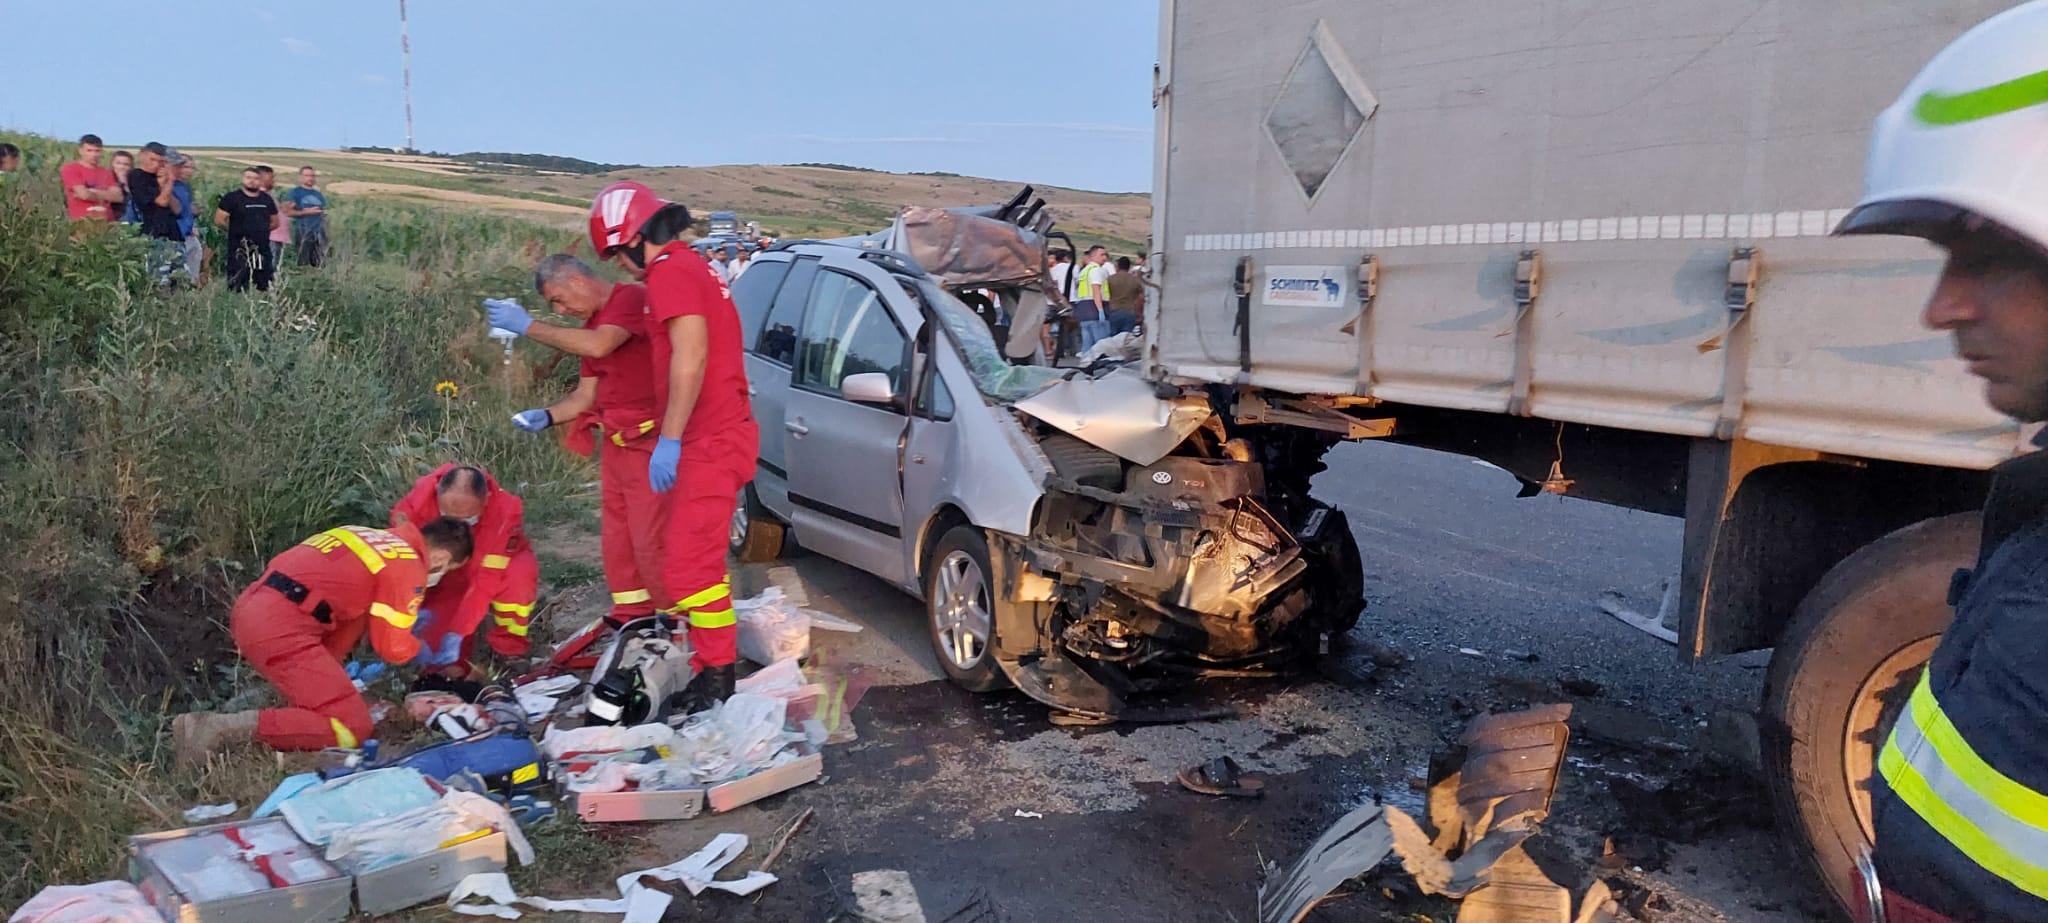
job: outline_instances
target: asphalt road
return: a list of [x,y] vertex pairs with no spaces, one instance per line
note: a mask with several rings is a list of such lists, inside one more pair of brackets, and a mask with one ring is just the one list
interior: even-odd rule
[[[826,779],[722,816],[615,830],[649,866],[674,861],[726,829],[748,833],[750,868],[780,826],[808,807],[817,813],[773,869],[784,878],[755,897],[678,896],[669,920],[877,919],[875,890],[911,899],[929,921],[1252,920],[1262,863],[1291,861],[1335,817],[1375,798],[1421,810],[1412,783],[1474,713],[1531,702],[1570,701],[1578,708],[1573,749],[1539,859],[1560,881],[1579,886],[1597,876],[1650,899],[1651,920],[1814,920],[1821,907],[1771,830],[1761,790],[1741,775],[1716,768],[1705,726],[1715,712],[1753,708],[1764,661],[1755,655],[1705,666],[1685,665],[1672,648],[1601,613],[1595,600],[1609,589],[1654,612],[1660,583],[1678,571],[1678,521],[1554,496],[1515,501],[1512,477],[1464,458],[1387,445],[1345,445],[1334,452],[1317,492],[1348,511],[1366,561],[1370,607],[1346,655],[1362,667],[1377,642],[1413,659],[1380,669],[1362,687],[1314,679],[1238,684],[1211,691],[1244,705],[1247,717],[1199,724],[1076,730],[1049,727],[1044,710],[1014,692],[972,697],[937,679],[916,602],[874,579],[812,554],[740,575],[742,585],[800,584],[811,606],[867,625],[859,635],[813,633],[826,663],[873,684],[852,712],[860,739],[826,748]],[[1269,778],[1267,797],[1254,801],[1211,799],[1181,791],[1171,779],[1180,768],[1223,753]],[[1448,920],[1449,904],[1369,889],[1324,905],[1316,920]],[[1616,786],[1672,787],[1677,811],[1641,813],[1615,790]],[[1625,858],[1597,866],[1610,836],[1629,841]]]

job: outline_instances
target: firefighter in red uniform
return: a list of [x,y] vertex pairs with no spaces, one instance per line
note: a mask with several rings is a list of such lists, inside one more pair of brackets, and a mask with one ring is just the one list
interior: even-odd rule
[[484,639],[493,652],[503,657],[523,656],[528,650],[531,614],[538,587],[538,561],[524,534],[523,502],[478,467],[447,463],[420,479],[391,510],[390,521],[394,526],[448,517],[471,525],[476,553],[426,592],[421,608],[421,627],[415,632],[429,650],[425,665],[445,674],[466,678],[476,629],[490,616]]
[[535,272],[536,291],[558,311],[584,320],[581,329],[536,323],[518,301],[485,300],[490,324],[582,358],[578,388],[551,406],[523,411],[512,416],[515,426],[533,433],[566,423],[565,444],[582,456],[600,451],[601,511],[601,552],[612,601],[609,617],[614,625],[654,613],[657,598],[668,604],[661,585],[661,536],[666,506],[648,484],[649,459],[658,437],[659,415],[650,342],[646,334],[646,289],[638,284],[606,284],[585,262],[565,253],[544,258]]
[[272,558],[263,576],[244,591],[231,609],[230,628],[237,649],[288,703],[286,707],[233,713],[198,712],[178,716],[173,723],[174,748],[179,762],[193,765],[230,743],[255,739],[278,750],[303,751],[332,747],[355,748],[372,733],[371,713],[342,665],[366,632],[379,658],[400,665],[416,661],[423,650],[412,632],[423,592],[472,556],[471,528],[459,520],[444,518],[385,530],[345,525],[318,534]]
[[749,404],[738,315],[725,285],[682,238],[691,224],[690,212],[680,204],[665,202],[642,184],[624,181],[605,188],[593,203],[590,224],[593,249],[645,279],[657,395],[663,399],[659,437],[649,461],[649,480],[655,492],[668,494],[662,581],[672,612],[686,614],[693,657],[692,706],[699,707],[726,699],[733,689],[737,631],[725,561],[728,532],[740,489],[752,480],[758,453],[758,432]]

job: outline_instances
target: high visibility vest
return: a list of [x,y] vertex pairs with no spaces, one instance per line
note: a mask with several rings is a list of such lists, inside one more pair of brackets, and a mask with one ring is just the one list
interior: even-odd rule
[[1955,849],[1993,875],[2036,897],[2048,900],[2048,795],[2015,781],[1981,757],[1944,712],[1924,673],[1880,754],[1879,771],[1898,799]]

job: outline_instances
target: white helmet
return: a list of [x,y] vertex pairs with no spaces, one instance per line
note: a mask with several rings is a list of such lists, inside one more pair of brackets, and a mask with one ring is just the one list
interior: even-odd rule
[[1944,242],[1994,225],[2048,252],[2048,0],[2034,0],[1993,17],[1965,33],[1936,56],[1877,119],[1867,166],[1865,196],[1836,230],[1836,234],[1900,234]]

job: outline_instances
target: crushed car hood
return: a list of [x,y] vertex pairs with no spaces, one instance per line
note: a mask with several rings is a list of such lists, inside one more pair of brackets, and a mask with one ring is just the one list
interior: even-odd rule
[[1083,441],[1142,466],[1159,461],[1205,423],[1215,410],[1203,396],[1184,396],[1171,400],[1159,398],[1154,387],[1133,367],[1127,365],[1099,378],[1077,377],[1059,382],[1013,404],[1013,408]]

